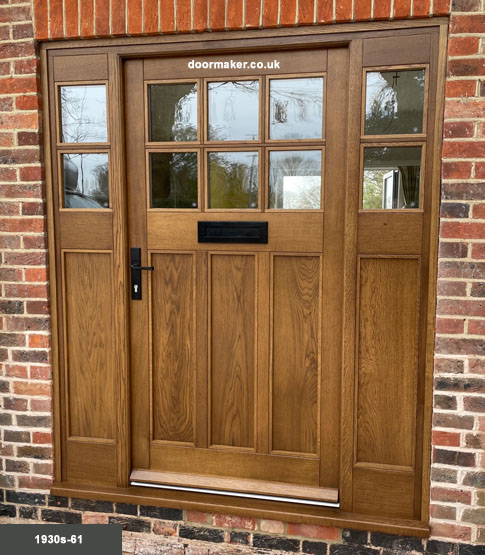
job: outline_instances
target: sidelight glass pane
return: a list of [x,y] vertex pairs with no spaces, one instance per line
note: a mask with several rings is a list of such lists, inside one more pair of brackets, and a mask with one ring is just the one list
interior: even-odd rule
[[165,208],[194,209],[198,207],[198,161],[196,152],[160,152],[150,154],[150,168],[151,208]]
[[420,195],[421,154],[422,148],[418,146],[408,147],[365,147],[364,152],[363,198],[363,209],[419,209]]
[[312,78],[270,79],[270,139],[284,140],[303,139],[322,139],[323,118],[324,79],[320,77]]
[[366,94],[365,135],[410,134],[423,133],[424,94],[425,90],[425,72],[423,68],[418,70],[378,71],[367,73]]
[[74,86],[59,86],[61,129],[61,142],[68,143],[107,142],[106,88],[106,85],[78,85]]
[[149,97],[149,140],[158,142],[175,141],[197,141],[197,119],[198,115],[197,100],[197,83],[160,84],[149,85],[148,93]]
[[62,164],[63,194],[63,208],[86,209],[96,209],[109,208],[109,178],[108,157],[108,153],[92,153],[88,154],[72,153],[61,154]]
[[208,84],[208,140],[213,141],[242,141],[257,140],[259,136],[259,81],[232,81],[230,82],[212,82]]
[[269,209],[321,209],[321,203],[322,152],[318,150],[298,150],[296,151],[271,151],[269,155]]
[[253,209],[258,208],[259,155],[257,151],[252,152],[212,152],[208,154],[209,166],[209,208]]

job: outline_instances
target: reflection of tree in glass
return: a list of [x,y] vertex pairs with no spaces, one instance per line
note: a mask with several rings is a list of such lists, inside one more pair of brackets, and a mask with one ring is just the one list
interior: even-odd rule
[[105,142],[107,137],[106,132],[106,111],[105,90],[104,86],[66,86],[60,87],[61,114],[62,124],[62,141],[69,143]]
[[178,153],[152,153],[150,157],[151,163],[151,177],[152,197],[151,206],[154,208],[197,208],[197,154],[193,152],[180,152]]
[[108,164],[107,162],[96,167],[93,173],[96,176],[97,190],[93,191],[92,196],[101,203],[108,207],[107,199],[109,198],[109,181]]
[[87,154],[71,153],[62,155],[63,165],[63,175],[64,197],[66,207],[79,208],[96,208],[109,207],[109,189],[108,156],[106,153],[95,153]]
[[210,186],[210,208],[256,208],[258,204],[258,154],[254,152],[240,153],[211,153],[209,158]]
[[384,176],[389,170],[364,170],[363,191],[363,209],[382,209],[383,203],[383,190]]

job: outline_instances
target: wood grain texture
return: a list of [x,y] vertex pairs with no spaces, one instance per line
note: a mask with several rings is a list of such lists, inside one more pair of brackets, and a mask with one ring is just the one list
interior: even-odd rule
[[64,291],[65,329],[67,352],[66,362],[68,383],[69,431],[72,436],[113,439],[115,434],[114,357],[112,335],[112,259],[110,253],[66,252],[64,256]]
[[54,77],[56,81],[79,81],[83,82],[89,80],[104,80],[108,78],[108,58],[107,54],[100,54],[96,55],[79,55],[73,56],[56,56],[54,59]]
[[256,260],[254,255],[212,254],[210,258],[209,276],[210,280],[210,369],[211,443],[217,445],[247,447],[254,447],[254,419],[255,401],[254,397],[256,328]]
[[152,347],[153,439],[189,443],[194,441],[195,325],[194,302],[195,262],[193,254],[181,254],[155,253],[151,256],[151,263],[154,267],[151,291]]
[[116,455],[116,448],[114,442],[102,441],[84,441],[70,438],[67,442],[66,450],[67,452],[67,479],[75,483],[84,484],[99,484],[103,486],[116,486],[116,474],[114,471],[113,465]]
[[60,239],[60,248],[67,249],[112,250],[113,246],[113,217],[112,213],[81,213],[63,211],[59,213]]
[[318,421],[320,347],[319,336],[320,314],[320,256],[290,256],[275,255],[273,259],[272,326],[272,450],[317,454],[319,438]]
[[415,258],[360,258],[360,291],[358,313],[359,318],[356,453],[356,462],[398,466],[410,468],[414,467],[414,440],[416,409],[415,395],[417,366],[417,329],[419,305],[419,285],[418,281],[419,260]]
[[416,63],[425,63],[429,61],[430,55],[430,39],[429,35],[423,34],[405,37],[407,39],[404,44],[401,37],[388,37],[378,38],[374,37],[364,40],[363,51],[363,67],[394,65]]

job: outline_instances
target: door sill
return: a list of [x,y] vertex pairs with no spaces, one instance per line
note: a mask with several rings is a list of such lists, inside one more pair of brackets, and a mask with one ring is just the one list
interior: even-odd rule
[[130,476],[130,482],[132,486],[147,487],[170,490],[185,491],[195,493],[207,493],[215,495],[265,500],[335,508],[339,508],[338,489],[289,484],[280,482],[273,482],[236,478],[228,478],[212,476],[205,476],[134,469]]

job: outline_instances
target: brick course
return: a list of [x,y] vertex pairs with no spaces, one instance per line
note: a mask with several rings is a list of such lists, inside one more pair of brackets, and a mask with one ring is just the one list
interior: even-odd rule
[[[130,0],[126,12],[124,0],[59,0],[0,1],[0,311],[0,426],[0,489],[0,518],[49,522],[122,522],[127,530],[124,548],[130,554],[166,543],[174,553],[248,553],[253,548],[308,553],[387,553],[415,550],[419,553],[479,554],[484,547],[471,545],[485,542],[485,453],[485,80],[485,0],[209,0]],[[45,490],[52,481],[50,332],[41,151],[39,62],[33,36],[39,40],[192,32],[374,20],[445,15],[451,12],[447,70],[442,175],[442,194],[435,375],[431,509],[432,540],[424,541],[330,528],[128,505],[69,500],[21,490]]]

